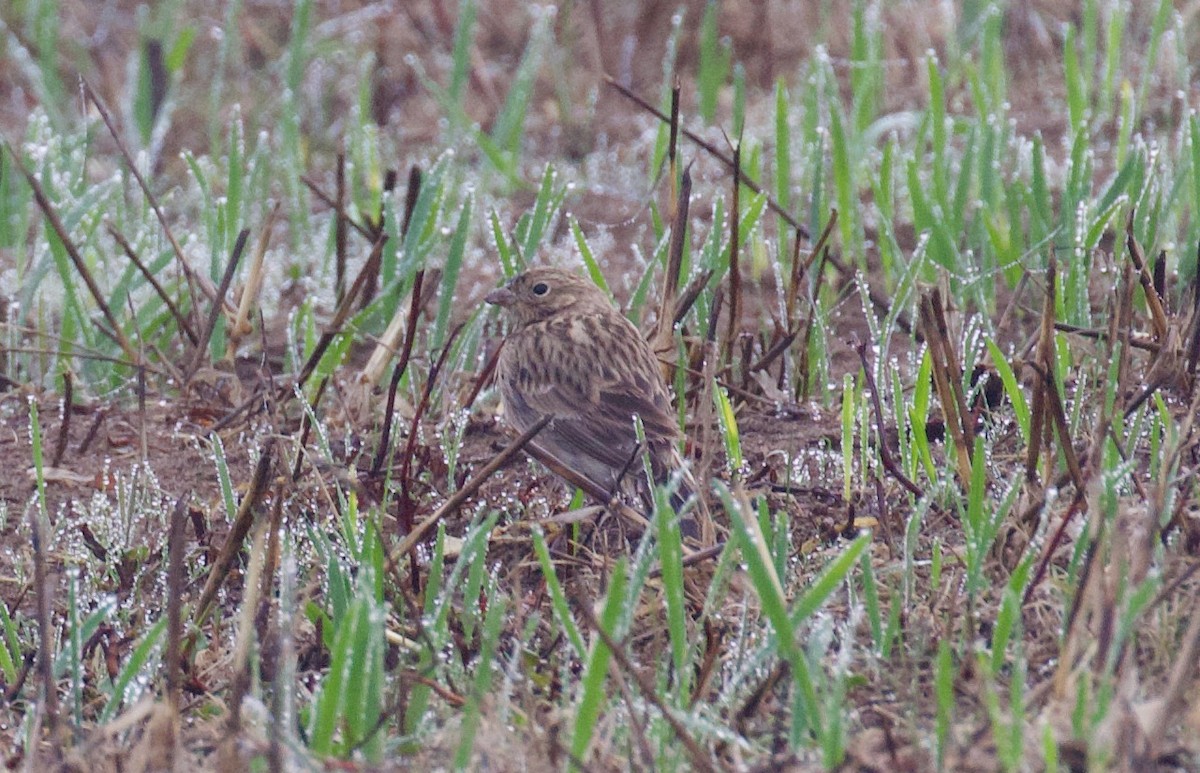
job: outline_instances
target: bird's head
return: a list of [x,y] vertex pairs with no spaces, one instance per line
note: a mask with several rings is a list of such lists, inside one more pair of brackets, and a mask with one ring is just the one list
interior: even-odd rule
[[592,281],[564,269],[546,267],[531,269],[513,278],[506,284],[488,294],[485,301],[506,308],[520,326],[551,318],[563,312],[585,311],[592,308],[611,309],[611,304],[605,294]]

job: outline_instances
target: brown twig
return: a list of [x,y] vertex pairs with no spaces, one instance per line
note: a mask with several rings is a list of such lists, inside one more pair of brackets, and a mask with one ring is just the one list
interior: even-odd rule
[[[811,251],[807,260],[803,261],[799,259],[800,245],[804,234],[798,231],[795,239],[791,272],[787,298],[785,306],[789,330],[796,330],[798,326],[795,315],[800,293],[800,285],[811,265],[826,247],[838,220],[838,209],[830,209],[830,215],[816,243]],[[814,293],[813,300],[815,304],[816,297]]]
[[[669,211],[678,222],[677,207],[680,198],[686,198],[687,194],[682,193],[677,198],[676,182],[677,178],[678,134],[679,135],[681,83],[677,76],[672,87],[669,120],[668,160],[669,186]],[[687,186],[690,192],[690,179]]]
[[312,424],[311,416],[315,415],[317,407],[329,383],[329,377],[325,376],[319,383],[315,394],[309,406],[309,410],[305,411],[302,416],[296,457],[292,472],[292,481],[297,482],[300,476],[307,442],[311,432]]
[[821,261],[815,274],[816,280],[812,295],[814,303],[805,319],[800,340],[800,354],[796,369],[799,374],[798,382],[796,386],[798,396],[801,392],[807,397],[809,386],[809,356],[810,344],[816,318],[816,311],[815,302],[819,295],[824,278],[825,263],[830,259],[829,247],[826,247],[820,251]]
[[932,363],[931,371],[936,391],[942,407],[944,425],[956,451],[957,470],[961,484],[966,486],[971,477],[971,456],[974,444],[968,433],[970,422],[962,395],[961,380],[961,364],[954,355],[948,339],[948,328],[941,308],[940,293],[936,288],[932,293],[922,296],[919,305],[919,318]]
[[166,306],[182,332],[187,336],[191,345],[195,346],[198,342],[198,337],[188,320],[150,270],[140,259],[136,252],[123,234],[110,223],[106,223],[106,229],[122,249],[127,257],[139,271]]
[[392,419],[394,414],[395,400],[400,380],[407,369],[415,339],[418,318],[421,306],[422,285],[426,271],[422,268],[416,272],[412,287],[404,340],[401,348],[399,361],[393,369],[389,387],[381,435],[376,455],[370,470],[371,477],[379,475],[390,448],[390,438]]
[[1193,377],[1192,389],[1195,390],[1195,376],[1198,362],[1200,362],[1200,242],[1197,243],[1196,258],[1193,268],[1191,291],[1192,291],[1192,303],[1189,341],[1185,355],[1186,367],[1186,372]]
[[[1033,391],[1031,405],[1030,435],[1025,464],[1025,476],[1027,481],[1034,481],[1037,477],[1037,464],[1042,452],[1042,447],[1048,436],[1045,426],[1048,404],[1046,390],[1054,387],[1054,382],[1041,378]],[[1043,300],[1043,307],[1041,324],[1035,357],[1044,372],[1053,372],[1054,362],[1054,346],[1053,325],[1055,317],[1055,305],[1057,274],[1056,256],[1051,252],[1048,261],[1046,279],[1046,290]]]
[[[403,531],[407,533],[412,529],[412,517],[416,508],[416,504],[411,492],[412,480],[412,463],[415,456],[420,423],[428,408],[434,386],[452,346],[465,323],[460,323],[451,333],[438,358],[431,367],[420,399],[414,411],[407,441],[399,466],[399,490],[398,494],[399,510],[398,518]],[[416,564],[414,555],[414,569]]]
[[552,417],[547,414],[533,424],[512,443],[485,465],[430,516],[415,526],[389,555],[391,561],[398,563],[401,558],[406,555],[444,518],[455,511],[471,496],[501,467],[528,445],[531,440],[551,421]]
[[664,378],[670,384],[673,380],[673,371],[677,356],[674,338],[674,327],[676,316],[678,288],[687,229],[692,181],[689,167],[683,171],[677,207],[674,214],[668,257],[656,327],[651,347],[658,357]]
[[[263,225],[248,267],[244,284],[238,300],[236,313],[228,327],[227,358],[233,360],[243,337],[252,332],[254,326],[250,323],[251,311],[260,294],[265,274],[265,261],[272,234],[281,209],[281,203],[277,201],[271,206]],[[261,317],[261,303],[258,308]]]
[[62,244],[77,272],[83,280],[89,292],[111,329],[111,333],[126,356],[130,361],[136,363],[140,362],[138,354],[124,334],[100,288],[57,212],[35,175],[27,167],[14,148],[5,143],[16,166],[22,173],[33,192],[38,205],[50,226]]
[[73,385],[74,379],[71,371],[68,369],[63,371],[64,388],[61,401],[62,407],[62,418],[57,435],[55,447],[50,463],[50,467],[57,467],[61,464],[69,438],[70,418],[72,413],[73,395]]
[[[194,271],[185,258],[181,247],[176,239],[156,198],[145,180],[120,136],[107,108],[86,80],[82,80],[85,95],[95,106],[126,162],[127,167],[133,175],[156,216],[175,254],[178,264],[186,279],[190,288],[197,284],[210,300],[215,300],[215,291],[207,277]],[[190,306],[195,315],[199,311],[193,293],[193,301]],[[229,311],[234,311],[230,306]]]
[[712,757],[704,751],[696,740],[671,709],[659,697],[654,687],[632,663],[626,651],[598,621],[590,605],[581,605],[579,610],[581,618],[589,628],[597,634],[623,672],[631,678],[645,700],[655,707],[670,726],[677,737],[683,744],[691,761],[693,771],[716,771]]
[[197,372],[204,360],[206,351],[219,318],[234,275],[242,257],[249,234],[249,229],[242,229],[237,238],[215,297],[207,320],[195,347],[191,362],[185,371],[185,379],[189,380]]
[[[807,239],[809,235],[807,229],[802,225],[788,212],[761,186],[751,178],[743,178],[742,183],[756,193],[766,195],[768,207],[787,222],[793,228],[804,234]],[[611,76],[606,74],[605,82],[638,106],[642,110],[649,113],[665,123],[670,123],[670,118]],[[680,127],[682,135],[700,147],[707,153],[720,161],[728,168],[733,169],[733,159],[726,155],[716,147],[688,129]]]
[[673,323],[678,325],[690,310],[714,274],[714,270],[708,269],[693,277],[680,295],[675,308]]
[[900,484],[915,497],[919,498],[923,496],[923,491],[914,483],[907,476],[894,459],[886,439],[884,418],[879,395],[867,349],[866,343],[858,341],[855,335],[852,344],[859,356],[862,364],[867,388],[870,394],[879,438],[879,446],[881,461],[886,471]]
[[[790,213],[783,208],[773,196],[754,180],[744,177],[742,183],[756,193],[766,195],[767,206],[806,239],[811,238],[808,230]],[[639,108],[664,122],[669,122],[668,117],[611,76],[606,74],[604,81],[624,96],[634,102]],[[728,168],[732,168],[732,160],[713,145],[691,131],[681,128],[681,133],[707,153],[720,161]],[[891,308],[890,299],[868,287],[868,297],[875,309],[886,314]],[[854,269],[835,256],[829,255],[828,260],[843,277],[852,278],[857,274]],[[912,326],[906,315],[902,313],[896,316],[896,326],[905,332],[912,332]]]
[[320,201],[331,208],[340,222],[346,223],[369,241],[373,241],[377,237],[372,233],[372,229],[356,221],[348,215],[344,208],[339,206],[338,201],[323,191],[315,180],[306,175],[301,175],[300,180]]
[[1132,207],[1127,217],[1126,228],[1126,246],[1131,259],[1138,273],[1139,281],[1143,289],[1156,340],[1162,341],[1166,336],[1168,324],[1165,310],[1161,298],[1155,288],[1152,274],[1143,252],[1134,235],[1134,211]]
[[294,388],[303,387],[335,337],[341,332],[342,328],[352,311],[352,305],[362,288],[371,271],[375,269],[380,260],[383,246],[387,239],[387,234],[382,234],[376,241],[368,258],[342,302],[338,305],[333,318],[322,334],[309,357],[304,364],[294,383],[287,385],[279,397],[281,402],[289,399]]
[[346,184],[345,153],[342,151],[337,154],[335,175],[336,187],[334,235],[335,235],[335,300],[340,303],[344,295],[345,289],[347,254],[347,222],[344,214],[346,207]]
[[726,341],[726,360],[731,359],[732,349],[740,328],[741,300],[742,288],[740,264],[740,189],[742,180],[741,157],[741,140],[733,147],[733,185],[730,214],[730,247],[728,277],[729,281],[729,311]]
[[182,614],[182,596],[186,580],[185,561],[185,531],[187,522],[189,493],[185,493],[178,498],[172,510],[168,540],[167,609],[167,651],[163,666],[165,675],[167,698],[174,710],[178,711],[181,705],[182,673],[181,653],[183,633]]
[[195,644],[198,630],[207,620],[214,608],[217,594],[229,576],[229,571],[237,557],[254,522],[256,508],[266,490],[274,457],[275,443],[273,438],[268,438],[261,449],[259,458],[246,492],[240,504],[229,533],[211,569],[193,615],[195,630],[189,638],[184,657],[188,658]]
[[30,508],[30,537],[34,559],[34,580],[39,640],[37,665],[42,687],[47,727],[56,749],[60,748],[59,705],[53,665],[53,629],[51,621],[52,602],[46,562],[46,553],[43,539],[40,507]]

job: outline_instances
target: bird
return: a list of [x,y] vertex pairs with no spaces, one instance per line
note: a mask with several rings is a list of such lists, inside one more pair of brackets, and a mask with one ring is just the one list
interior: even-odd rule
[[551,421],[530,441],[534,449],[587,481],[593,489],[615,495],[630,482],[646,504],[650,504],[634,419],[640,417],[655,483],[664,483],[678,470],[683,470],[670,502],[678,510],[693,493],[678,447],[681,434],[668,390],[650,344],[595,283],[564,268],[536,267],[524,271],[487,295],[485,301],[503,308],[513,323],[497,359],[496,376],[505,418],[518,432],[524,432],[548,415]]

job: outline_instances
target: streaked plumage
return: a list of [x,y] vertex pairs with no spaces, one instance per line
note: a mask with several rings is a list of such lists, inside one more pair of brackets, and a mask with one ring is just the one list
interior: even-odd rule
[[[507,420],[522,432],[548,413],[554,417],[533,441],[544,452],[605,491],[612,492],[638,446],[632,416],[642,419],[655,477],[661,481],[678,465],[677,443],[679,432],[671,400],[652,350],[640,333],[592,282],[567,270],[535,267],[488,295],[487,302],[505,307],[514,322],[497,364],[497,378]],[[635,481],[645,480],[640,460],[635,458],[624,478]]]

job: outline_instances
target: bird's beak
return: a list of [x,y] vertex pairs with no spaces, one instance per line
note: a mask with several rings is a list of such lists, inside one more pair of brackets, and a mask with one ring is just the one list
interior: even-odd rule
[[498,305],[502,307],[510,306],[516,299],[514,292],[505,285],[492,291],[485,297],[485,301],[490,304]]

